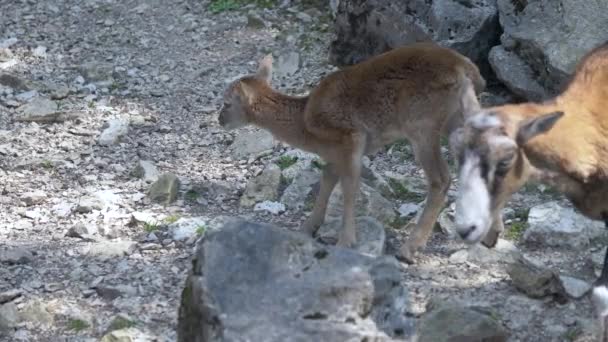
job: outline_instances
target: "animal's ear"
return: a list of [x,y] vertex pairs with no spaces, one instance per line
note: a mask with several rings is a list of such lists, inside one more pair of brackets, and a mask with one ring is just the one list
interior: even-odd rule
[[248,103],[252,102],[255,96],[255,89],[250,85],[245,82],[241,81],[239,85],[240,85],[241,94],[243,99],[244,100]]
[[273,59],[272,54],[268,54],[263,58],[259,61],[258,69],[255,77],[269,84],[271,83],[272,75],[272,69]]
[[522,121],[519,125],[516,138],[517,144],[520,146],[524,144],[536,136],[540,134],[548,132],[554,125],[564,114],[564,112],[560,111],[550,113],[546,114],[533,118]]

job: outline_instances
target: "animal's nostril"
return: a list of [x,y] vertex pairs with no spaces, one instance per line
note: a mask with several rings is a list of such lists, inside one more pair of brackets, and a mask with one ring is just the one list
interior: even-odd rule
[[468,227],[466,231],[465,231],[460,234],[464,240],[465,239],[470,235],[470,234],[476,230],[476,225],[472,225]]

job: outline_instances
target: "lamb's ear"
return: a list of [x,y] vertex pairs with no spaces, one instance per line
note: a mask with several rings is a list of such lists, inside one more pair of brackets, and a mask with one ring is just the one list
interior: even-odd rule
[[550,113],[546,114],[533,118],[522,121],[519,125],[516,138],[517,143],[520,147],[531,139],[540,134],[548,132],[554,125],[564,114],[564,112],[560,111]]
[[255,89],[250,85],[249,85],[245,82],[242,81],[239,83],[240,87],[240,92],[243,98],[247,103],[251,103],[255,97]]
[[256,75],[256,79],[257,78],[264,81],[269,84],[271,83],[272,75],[272,69],[273,59],[272,54],[269,54],[262,58],[259,63],[258,68]]

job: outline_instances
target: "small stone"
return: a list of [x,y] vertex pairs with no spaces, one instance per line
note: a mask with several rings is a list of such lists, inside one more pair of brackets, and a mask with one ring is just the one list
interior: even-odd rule
[[[362,216],[356,218],[357,243],[353,246],[353,249],[363,254],[375,256],[379,256],[384,253],[386,236],[384,226],[373,217]],[[331,219],[320,227],[316,234],[319,240],[328,244],[335,244],[337,241],[338,233],[342,228],[342,223],[341,219]]]
[[164,92],[160,89],[154,89],[150,90],[150,95],[154,97],[160,97],[164,96]]
[[13,289],[11,290],[5,291],[0,293],[0,305],[4,304],[13,300],[21,296],[23,292],[19,289]]
[[107,84],[112,84],[113,80],[114,65],[108,63],[95,61],[91,61],[83,64],[79,67],[79,70],[82,74],[82,76],[78,76],[75,83],[82,84],[86,83]]
[[63,85],[57,85],[53,87],[52,86],[50,97],[54,100],[60,100],[64,99],[68,97],[70,93],[70,89],[67,86]]
[[102,257],[103,258],[120,257],[128,255],[132,253],[136,246],[136,242],[126,240],[128,241],[108,241],[98,242],[91,245],[88,254],[92,256]]
[[3,263],[11,265],[18,264],[24,264],[31,263],[34,257],[32,253],[27,250],[20,248],[14,248],[10,249],[0,249],[0,263]]
[[80,223],[70,227],[66,233],[66,237],[80,238],[81,239],[90,240],[92,235],[98,231],[95,229],[90,229],[87,225]]
[[300,68],[300,53],[293,51],[295,52],[289,52],[278,57],[276,64],[275,72],[278,77],[283,77],[290,76],[296,73]]
[[397,210],[399,213],[400,217],[407,217],[411,216],[415,214],[420,210],[420,206],[419,204],[411,203],[403,203]]
[[557,274],[553,271],[545,268],[540,265],[533,262],[524,257],[520,257],[515,263],[508,264],[507,271],[513,284],[516,288],[532,298],[542,298],[548,296],[552,296],[560,303],[565,303],[566,299],[566,295],[564,287]]
[[149,183],[153,182],[157,180],[159,176],[159,172],[153,162],[148,160],[140,160],[134,170],[133,175],[138,178],[140,178]]
[[34,191],[28,192],[21,195],[20,198],[26,205],[30,206],[42,203],[46,198],[46,194],[42,191],[40,190],[36,190]]
[[47,48],[43,46],[37,46],[32,52],[33,56],[41,58],[46,58],[47,56]]
[[42,302],[38,300],[33,300],[35,301],[30,302],[23,308],[21,312],[22,320],[28,322],[39,324],[45,327],[48,327],[52,325],[54,321],[54,318],[51,312],[49,312],[47,305]]
[[[374,218],[383,224],[391,224],[397,216],[396,212],[393,208],[393,203],[382,196],[378,191],[362,182],[356,198],[355,209],[355,216],[369,216]],[[341,184],[338,184],[330,197],[327,209],[327,217],[342,217],[343,209],[343,196]]]
[[191,218],[180,218],[175,222],[169,225],[168,229],[171,235],[173,240],[178,241],[186,241],[192,237],[202,233],[207,229],[207,224],[209,219],[205,217],[193,217]]
[[486,341],[505,342],[508,340],[509,334],[500,322],[493,318],[490,310],[485,308],[472,306],[468,307],[453,305],[446,306],[431,310],[421,318],[419,329],[419,341],[445,342],[452,341]]
[[306,13],[302,12],[298,12],[296,15],[297,18],[306,23],[310,23],[312,21],[312,17]]
[[264,201],[272,201],[276,200],[278,196],[278,192],[281,180],[281,170],[276,164],[269,164],[260,175],[250,180],[240,200],[240,207],[253,207],[256,203]]
[[109,285],[98,285],[95,289],[98,295],[103,298],[107,300],[113,300],[120,297],[129,296],[133,296],[137,294],[137,292],[135,288],[131,286],[127,285],[107,286]]
[[257,13],[253,12],[249,12],[247,15],[247,27],[255,29],[262,29],[266,27],[266,23],[265,22]]
[[28,102],[35,98],[39,95],[37,90],[30,90],[17,94],[14,98],[18,101],[24,102]]
[[286,209],[285,205],[279,202],[269,201],[261,201],[263,202],[256,203],[253,209],[255,211],[266,211],[274,215],[277,215],[285,211]]
[[85,196],[80,198],[79,202],[75,209],[76,212],[81,213],[89,213],[93,211],[94,210],[102,210],[104,207],[104,202],[100,199],[98,197],[90,196]]
[[509,241],[503,239],[499,239],[493,248],[488,248],[480,244],[471,245],[467,251],[467,261],[483,265],[491,263],[506,263],[506,264],[518,262],[519,258],[521,257],[521,253],[514,244]]
[[163,217],[160,216],[154,213],[148,212],[140,212],[136,211],[136,212],[131,213],[132,218],[132,222],[136,224],[138,223],[149,224],[155,224],[162,220]]
[[246,132],[236,136],[231,148],[233,152],[233,158],[238,159],[249,158],[250,156],[258,154],[264,151],[272,149],[274,146],[274,139],[271,133],[264,130],[258,130],[254,131]]
[[[279,202],[286,203],[287,207],[294,210],[300,210],[305,207],[307,198],[311,195],[314,186],[320,182],[320,172],[317,170],[310,170],[301,170],[283,192],[283,194]],[[285,175],[284,171],[282,175]]]
[[128,126],[129,124],[127,120],[119,119],[111,119],[106,123],[105,128],[102,132],[98,139],[98,143],[103,146],[108,146],[116,144],[122,137],[128,133]]
[[15,303],[10,302],[2,305],[0,305],[0,337],[3,331],[12,329],[16,327],[19,322],[19,314],[18,309]]
[[153,183],[149,189],[147,194],[151,201],[161,203],[167,204],[173,202],[177,198],[177,194],[179,187],[180,183],[178,177],[171,173],[164,173]]
[[157,339],[142,332],[139,329],[132,327],[128,328],[122,329],[112,331],[103,336],[99,342],[133,342],[152,341]]
[[52,122],[56,120],[58,108],[57,103],[51,100],[44,98],[39,97],[32,100],[28,103],[18,108],[17,111],[21,114],[16,118],[18,121],[39,122]]
[[571,277],[567,276],[560,275],[560,279],[567,294],[572,298],[577,299],[582,297],[590,290],[592,286],[586,281]]

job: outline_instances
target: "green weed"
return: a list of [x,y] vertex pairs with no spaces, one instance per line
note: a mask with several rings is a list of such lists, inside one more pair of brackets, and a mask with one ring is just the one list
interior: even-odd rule
[[78,332],[82,331],[90,327],[89,323],[83,320],[79,319],[71,319],[67,322],[67,326],[68,330],[70,330]]
[[121,316],[116,316],[110,324],[108,330],[111,331],[119,330],[124,329],[130,328],[136,325],[136,322],[130,320],[126,318]]
[[159,224],[156,222],[145,222],[144,225],[144,230],[149,233],[156,231],[159,229]]
[[424,195],[408,190],[405,185],[393,178],[388,178],[387,181],[389,185],[392,189],[395,195],[395,198],[405,201],[412,202],[421,202],[425,197]]
[[281,156],[276,163],[279,167],[282,170],[286,169],[293,165],[297,162],[298,158],[299,157],[291,156]]

